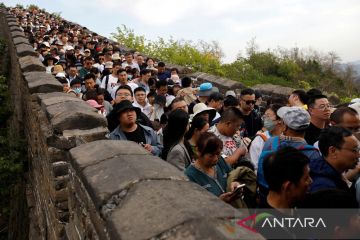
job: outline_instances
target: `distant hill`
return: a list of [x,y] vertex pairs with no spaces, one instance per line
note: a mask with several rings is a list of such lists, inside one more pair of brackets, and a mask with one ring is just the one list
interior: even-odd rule
[[352,62],[349,62],[349,64],[353,66],[354,70],[356,71],[358,76],[360,77],[360,60]]

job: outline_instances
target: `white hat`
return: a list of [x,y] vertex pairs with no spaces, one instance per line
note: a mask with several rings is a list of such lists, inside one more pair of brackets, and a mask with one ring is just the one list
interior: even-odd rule
[[225,93],[225,97],[230,96],[232,96],[236,98],[236,94],[233,90],[229,90]]
[[112,60],[120,60],[121,59],[119,53],[114,53],[112,56]]
[[58,73],[57,73],[55,77],[58,78],[58,77],[61,78],[66,78],[65,73],[64,72],[60,72]]
[[110,69],[113,68],[113,62],[109,61],[105,63],[105,67],[106,69]]
[[214,118],[216,114],[216,110],[214,108],[206,106],[207,105],[203,103],[199,103],[194,106],[193,111],[194,112],[190,117],[191,120],[197,115],[206,111],[208,111],[209,115],[209,121],[211,122]]

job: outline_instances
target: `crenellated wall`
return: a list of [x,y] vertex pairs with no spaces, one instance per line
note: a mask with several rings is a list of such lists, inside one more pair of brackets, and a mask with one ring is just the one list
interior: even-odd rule
[[[247,217],[197,185],[187,181],[182,172],[166,162],[151,155],[137,144],[131,142],[105,140],[105,135],[108,131],[106,119],[100,115],[83,101],[62,92],[62,85],[52,76],[45,73],[45,69],[19,27],[15,18],[2,9],[0,15],[1,38],[6,40],[8,48],[8,56],[3,56],[9,63],[9,84],[14,107],[13,124],[23,130],[28,144],[29,174],[29,183],[28,199],[30,222],[29,239],[205,239],[232,239],[245,238],[252,239],[261,237],[235,224],[235,220]],[[226,86],[232,89],[233,85]]]

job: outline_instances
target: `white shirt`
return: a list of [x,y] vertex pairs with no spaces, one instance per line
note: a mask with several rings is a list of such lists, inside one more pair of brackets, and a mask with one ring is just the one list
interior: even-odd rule
[[[115,99],[116,95],[115,97],[116,90],[122,85],[120,83],[116,83],[118,84],[112,89],[110,93],[112,98]],[[134,93],[134,91],[138,86],[138,85],[132,82],[128,82],[126,85],[127,85],[131,88],[133,93]]]
[[[263,148],[265,143],[261,136],[256,136],[251,143],[251,145],[249,151],[250,155],[250,159],[253,164],[256,171],[257,171],[258,167],[258,161]],[[264,133],[267,138],[270,138],[271,136],[269,132],[270,131],[267,131]]]
[[153,109],[152,111],[152,105],[147,102],[146,101],[146,105],[144,106],[141,105],[135,101],[134,100],[133,106],[136,107],[140,108],[143,113],[150,119]]
[[106,89],[110,94],[114,88],[117,87],[118,87],[118,77],[113,77],[111,73],[109,76],[108,74],[108,84],[109,85],[105,86],[107,77],[106,75],[102,80],[102,82],[100,87]]

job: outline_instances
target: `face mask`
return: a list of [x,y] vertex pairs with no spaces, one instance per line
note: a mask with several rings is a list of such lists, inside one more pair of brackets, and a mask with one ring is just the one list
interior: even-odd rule
[[132,75],[128,75],[128,80],[131,80],[133,76]]
[[81,92],[81,88],[75,88],[74,90],[76,94],[79,94]]
[[275,125],[274,121],[270,120],[272,119],[265,118],[264,121],[264,126],[268,131],[272,131],[275,127]]

